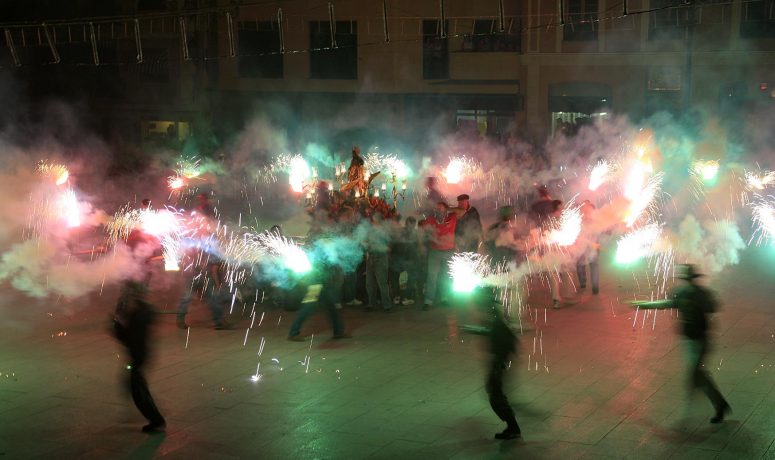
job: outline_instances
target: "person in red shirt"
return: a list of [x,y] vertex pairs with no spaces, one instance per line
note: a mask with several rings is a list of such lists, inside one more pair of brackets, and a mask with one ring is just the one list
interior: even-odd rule
[[447,280],[448,264],[454,253],[455,245],[455,230],[457,223],[457,214],[449,212],[449,206],[444,202],[438,202],[434,214],[425,219],[421,224],[422,228],[429,232],[427,275],[425,289],[424,310],[429,309],[436,299],[436,294],[440,278]]

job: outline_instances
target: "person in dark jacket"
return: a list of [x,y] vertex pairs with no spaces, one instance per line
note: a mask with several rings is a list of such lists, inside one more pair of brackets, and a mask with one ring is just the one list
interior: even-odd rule
[[141,428],[143,432],[154,432],[165,429],[166,424],[165,420],[159,411],[149,391],[147,383],[143,375],[143,370],[149,355],[149,330],[153,320],[153,314],[150,306],[146,301],[146,286],[142,283],[135,281],[127,281],[124,285],[115,310],[113,325],[115,337],[127,348],[131,360],[128,366],[129,374],[129,385],[134,403],[143,416],[147,418],[149,423]]
[[487,288],[480,288],[477,292],[475,301],[479,306],[484,308],[489,317],[487,326],[463,326],[462,330],[487,337],[491,359],[486,384],[486,389],[490,405],[495,414],[508,425],[502,432],[495,434],[495,439],[514,439],[521,436],[521,430],[513,410],[503,389],[505,375],[516,352],[517,341],[514,333],[505,320],[500,307],[496,301],[494,292]]
[[731,410],[730,406],[718,389],[708,373],[703,367],[704,359],[709,349],[709,340],[708,336],[709,320],[708,316],[717,310],[717,302],[712,292],[697,283],[696,279],[702,275],[697,273],[693,265],[687,264],[676,266],[676,277],[685,280],[687,283],[673,291],[671,298],[658,301],[635,301],[630,303],[644,309],[678,308],[681,332],[684,337],[689,359],[689,378],[691,389],[701,389],[711,402],[716,412],[710,420],[711,423],[720,423]]
[[457,197],[459,214],[458,217],[458,222],[455,228],[455,243],[457,252],[477,252],[480,241],[482,237],[482,223],[477,209],[470,205],[470,197],[466,194],[462,194]]

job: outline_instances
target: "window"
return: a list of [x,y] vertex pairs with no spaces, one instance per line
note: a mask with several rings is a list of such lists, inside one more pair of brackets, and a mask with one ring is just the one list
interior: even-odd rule
[[566,41],[593,41],[597,40],[597,32],[598,4],[597,0],[565,0],[565,8],[566,23],[563,27],[563,39]]
[[519,52],[521,48],[521,39],[519,23],[511,18],[504,26],[504,32],[498,32],[498,20],[486,19],[488,20],[473,20],[473,34],[464,36],[463,47],[463,51],[480,52]]
[[310,26],[310,74],[310,78],[321,79],[357,79],[357,23],[353,21],[336,21],[334,30],[335,46],[332,48],[330,21],[311,21]]
[[740,28],[740,34],[742,38],[775,38],[775,0],[759,0],[757,1],[748,1],[743,3],[742,18]]
[[683,39],[685,35],[689,12],[689,8],[682,8],[679,6],[684,5],[684,0],[651,0],[650,7],[652,11],[649,18],[649,40],[677,39]]
[[161,83],[168,83],[170,78],[169,63],[169,54],[167,48],[148,48],[144,47],[143,50],[144,59],[142,63],[138,64],[139,69],[142,80],[146,82]]
[[444,79],[449,78],[449,63],[448,42],[447,38],[441,38],[439,29],[440,23],[438,20],[423,20],[423,79]]
[[284,71],[283,62],[283,55],[279,54],[280,48],[280,39],[278,23],[274,21],[266,21],[262,22],[239,22],[238,37],[238,68],[240,77],[259,78],[283,78]]

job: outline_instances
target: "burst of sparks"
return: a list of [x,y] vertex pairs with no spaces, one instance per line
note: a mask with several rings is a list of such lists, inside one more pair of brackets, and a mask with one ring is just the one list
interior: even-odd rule
[[698,160],[693,163],[692,168],[704,182],[710,182],[714,180],[717,176],[719,171],[720,166],[718,161],[714,160]]
[[162,240],[162,251],[164,262],[164,267],[165,271],[180,271],[181,247],[180,240],[175,233],[170,235],[166,235]]
[[55,181],[55,185],[61,185],[67,182],[69,176],[69,172],[66,166],[64,165],[53,163],[45,163],[44,161],[40,161],[37,166],[37,170],[44,175],[52,177]]
[[470,175],[473,175],[478,169],[477,164],[470,158],[463,156],[456,157],[451,157],[443,173],[446,181],[450,184],[456,184]]
[[410,171],[407,165],[394,154],[384,154],[377,152],[369,152],[364,157],[364,169],[370,173],[383,172],[395,175],[399,180],[409,176]]
[[259,244],[262,251],[281,260],[287,268],[298,274],[308,273],[312,268],[312,266],[307,255],[295,242],[276,233],[272,232],[268,232],[255,235],[255,238]]
[[763,242],[771,242],[775,237],[775,197],[769,195],[765,197],[758,196],[756,200],[751,203],[751,207],[753,212],[753,217],[754,231],[750,240],[755,241],[758,246]]
[[81,224],[80,207],[75,193],[73,189],[69,188],[60,195],[59,208],[62,216],[68,227],[72,228],[77,227]]
[[641,193],[645,183],[646,183],[648,174],[653,171],[652,165],[648,159],[639,157],[631,166],[626,178],[626,181],[624,185],[624,196],[629,200],[636,200]]
[[590,174],[590,178],[588,187],[590,191],[594,191],[598,189],[609,177],[611,170],[610,164],[604,159],[598,162],[593,168]]
[[480,286],[487,275],[490,267],[488,257],[480,254],[468,252],[462,253],[455,253],[449,263],[449,272],[453,282],[453,289],[455,292],[468,293]]
[[660,172],[650,178],[646,184],[638,193],[633,195],[626,215],[624,221],[629,228],[640,218],[644,211],[651,209],[656,205],[655,201],[661,188],[664,173]]
[[186,182],[184,178],[180,176],[170,176],[168,179],[168,185],[171,190],[178,190],[185,186]]
[[580,234],[582,224],[581,205],[574,202],[574,198],[567,203],[556,223],[556,228],[550,231],[549,240],[552,243],[562,247],[573,245]]
[[310,177],[310,169],[308,163],[300,155],[296,155],[291,158],[289,166],[289,182],[293,191],[299,193],[303,191],[304,187],[304,181]]
[[177,162],[177,166],[175,170],[177,176],[189,179],[197,177],[201,174],[200,165],[200,160],[195,157],[188,159],[182,159]]
[[622,264],[629,264],[641,259],[652,255],[656,249],[660,237],[662,233],[661,227],[655,223],[650,223],[621,237],[617,243],[616,262]]
[[752,191],[760,191],[775,183],[775,171],[770,171],[759,173],[749,171],[745,171],[744,175],[745,177],[745,183],[747,188]]

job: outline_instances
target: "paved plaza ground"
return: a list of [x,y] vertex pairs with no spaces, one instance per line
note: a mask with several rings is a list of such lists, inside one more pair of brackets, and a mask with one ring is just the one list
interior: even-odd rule
[[[769,254],[748,255],[745,262],[710,280],[725,304],[715,323],[715,347],[707,364],[735,411],[721,426],[707,423],[713,409],[705,398],[687,399],[681,344],[671,310],[645,316],[620,302],[636,294],[647,295],[650,288],[629,272],[604,269],[601,295],[582,294],[575,303],[559,310],[546,309],[549,297],[541,283],[533,283],[517,359],[513,362],[508,390],[524,435],[519,441],[496,441],[491,437],[503,427],[488,406],[483,384],[486,353],[481,337],[457,334],[458,313],[441,307],[427,312],[408,306],[389,314],[345,307],[342,314],[355,339],[334,342],[324,315],[316,315],[304,328],[314,335],[310,344],[285,340],[294,313],[274,307],[259,308],[253,327],[239,304],[234,307],[235,329],[219,331],[210,328],[206,306],[195,303],[189,316],[190,331],[176,329],[174,314],[160,315],[155,330],[155,356],[146,378],[169,427],[164,435],[148,435],[139,431],[144,422],[122,387],[126,355],[108,333],[108,318],[115,302],[115,289],[77,301],[39,301],[22,298],[6,286],[0,294],[0,451],[1,458],[203,458],[320,459],[639,458],[775,458],[775,308]],[[156,290],[154,302],[161,309],[173,311],[178,288],[172,283]]]

